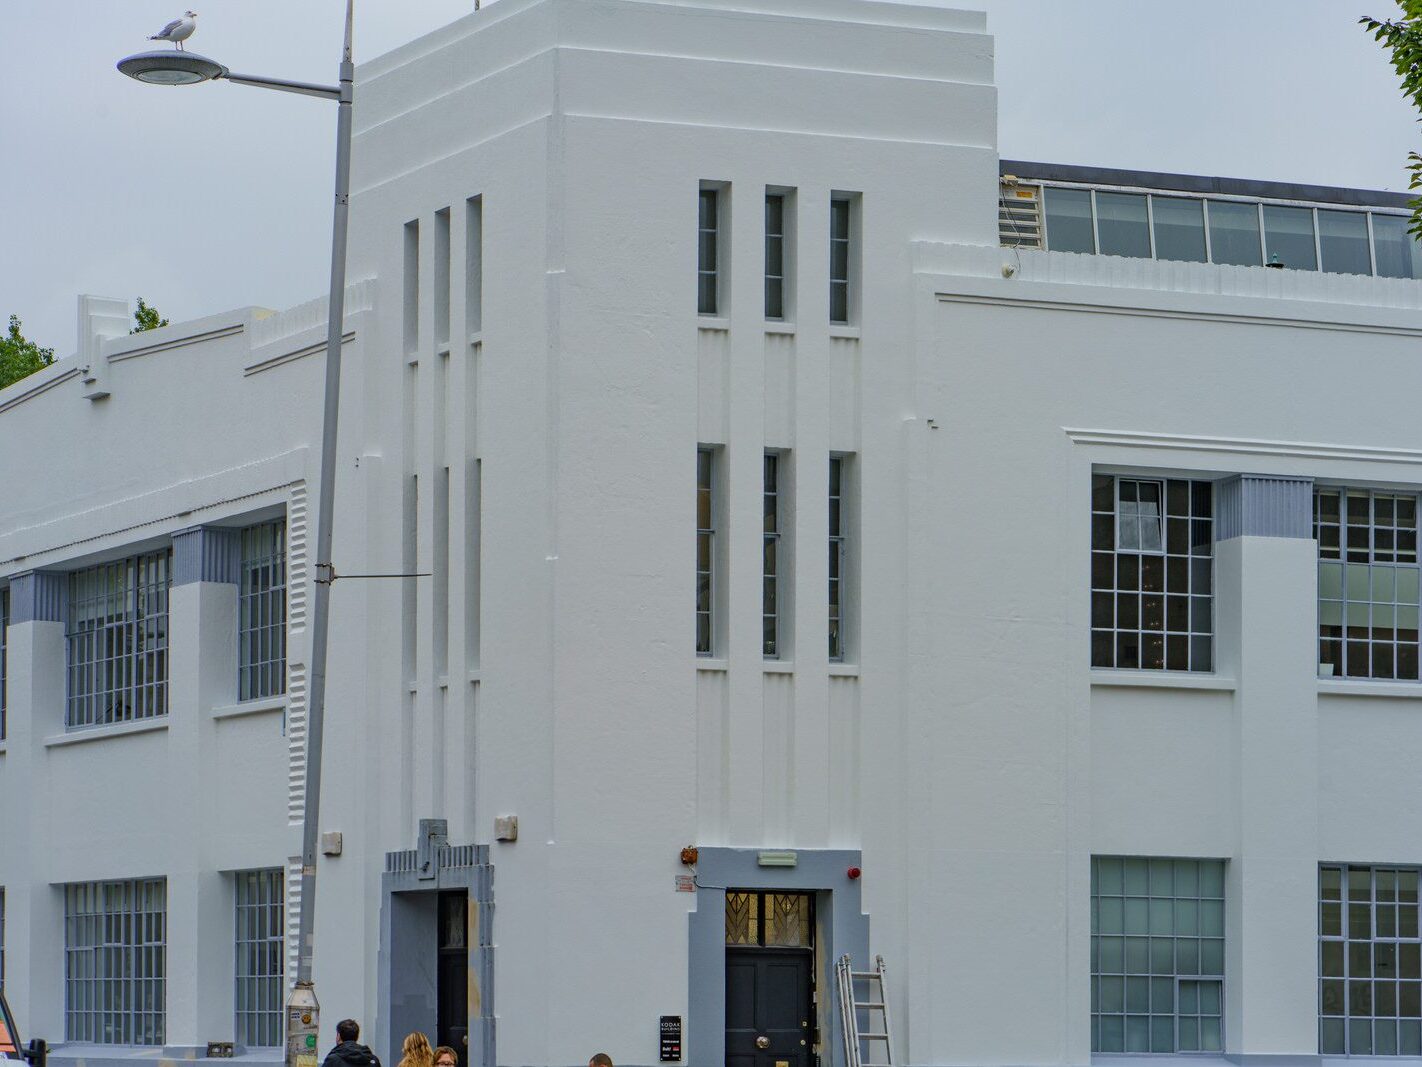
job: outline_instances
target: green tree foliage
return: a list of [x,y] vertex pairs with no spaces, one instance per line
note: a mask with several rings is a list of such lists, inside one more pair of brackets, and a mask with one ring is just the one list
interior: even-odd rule
[[134,334],[169,325],[169,320],[161,317],[157,309],[146,304],[145,300],[140,296],[137,301],[137,309],[134,314],[135,327],[129,333]]
[[0,389],[5,387],[53,363],[54,359],[53,350],[41,347],[24,337],[21,331],[21,322],[17,316],[10,315],[7,335],[0,337]]
[[[1390,54],[1392,64],[1400,78],[1403,97],[1422,113],[1422,0],[1394,0],[1403,17],[1383,20],[1365,16],[1358,21]],[[1422,154],[1411,151],[1407,168],[1410,173],[1409,189],[1414,190],[1422,189]],[[1422,237],[1422,196],[1409,201],[1413,211],[1410,230],[1415,236]]]

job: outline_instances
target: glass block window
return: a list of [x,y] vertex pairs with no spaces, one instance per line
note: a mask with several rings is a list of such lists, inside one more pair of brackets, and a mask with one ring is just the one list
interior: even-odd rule
[[0,741],[6,738],[6,716],[8,701],[8,629],[10,617],[10,595],[8,588],[0,591]]
[[726,894],[726,944],[730,946],[811,948],[813,944],[813,895],[806,893],[779,893],[748,890],[728,890]]
[[850,280],[851,244],[851,200],[841,197],[831,199],[830,226],[830,322],[838,324],[846,324],[850,321],[851,303]]
[[1422,1056],[1422,942],[1419,938],[1419,869],[1408,868],[1326,865],[1320,867],[1319,1040],[1320,1054]]
[[847,555],[847,518],[845,506],[846,483],[845,456],[831,456],[829,466],[828,511],[828,655],[830,661],[843,661],[845,654],[844,601]]
[[698,313],[708,315],[719,314],[720,280],[719,276],[720,194],[718,190],[702,188],[699,195],[698,242]]
[[696,505],[697,524],[696,541],[696,651],[698,655],[710,656],[713,652],[715,576],[716,531],[715,527],[716,505],[714,482],[715,474],[715,451],[709,448],[699,448],[697,454],[697,482]]
[[1155,669],[1209,672],[1212,668],[1213,603],[1213,486],[1207,481],[1121,477],[1099,474],[1093,476],[1091,587],[1091,664],[1100,668]]
[[1319,546],[1319,668],[1322,675],[1386,679],[1417,680],[1419,676],[1419,632],[1418,499],[1417,494],[1320,487],[1314,493],[1314,534]]
[[1092,1052],[1223,1052],[1224,916],[1224,860],[1117,857],[1092,857],[1091,994]]
[[253,1047],[279,1047],[284,1041],[282,1012],[284,1001],[283,965],[284,951],[284,881],[281,869],[236,872],[235,877],[235,1039],[238,1044]]
[[764,457],[763,480],[763,597],[762,612],[763,656],[773,659],[780,655],[781,536],[782,528],[780,476],[780,454],[768,451]]
[[786,280],[785,239],[786,234],[785,221],[786,198],[784,194],[767,193],[765,200],[765,251],[764,284],[765,318],[771,320],[781,320],[785,318],[785,284]]
[[280,695],[286,691],[286,523],[282,520],[241,530],[241,561],[239,595],[239,699],[244,700]]
[[65,1040],[105,1044],[158,1046],[165,1043],[166,1011],[166,884],[164,879],[71,884],[65,887]]
[[138,720],[167,714],[168,595],[171,582],[171,550],[163,550],[89,568],[70,575],[67,645],[68,677],[67,726],[80,727]]

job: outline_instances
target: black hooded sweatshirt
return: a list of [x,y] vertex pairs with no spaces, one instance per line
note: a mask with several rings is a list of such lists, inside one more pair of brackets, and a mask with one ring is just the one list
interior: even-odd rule
[[380,1062],[373,1052],[366,1046],[353,1041],[343,1041],[335,1046],[327,1056],[322,1067],[381,1067]]

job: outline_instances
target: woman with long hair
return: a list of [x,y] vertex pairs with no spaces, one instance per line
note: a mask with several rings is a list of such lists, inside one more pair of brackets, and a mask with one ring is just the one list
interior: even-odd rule
[[409,1034],[405,1037],[402,1047],[402,1055],[397,1067],[433,1067],[434,1058],[431,1046],[427,1038],[423,1033],[417,1031]]

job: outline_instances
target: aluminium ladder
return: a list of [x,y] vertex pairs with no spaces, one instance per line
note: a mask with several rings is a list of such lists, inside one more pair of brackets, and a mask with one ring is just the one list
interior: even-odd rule
[[[836,963],[836,980],[846,1058],[846,1067],[896,1067],[891,1034],[890,1016],[885,984],[885,968],[882,956],[876,956],[874,970],[854,972],[849,955],[843,955]],[[865,1058],[865,1046],[877,1049],[882,1048],[882,1060],[874,1055]],[[864,1000],[855,999],[855,983],[864,983]],[[865,1030],[860,1029],[861,1012],[863,1014]],[[881,1029],[873,1029],[876,1022],[881,1024]]]

